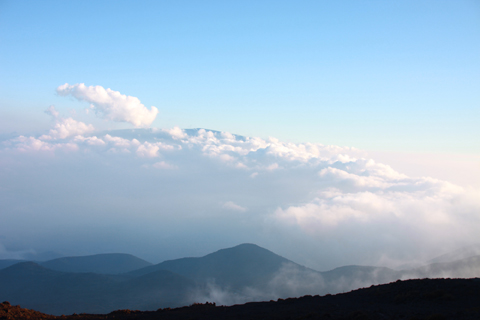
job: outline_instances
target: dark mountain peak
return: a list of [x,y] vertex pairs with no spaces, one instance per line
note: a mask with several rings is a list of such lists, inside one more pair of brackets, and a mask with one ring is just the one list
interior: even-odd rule
[[244,250],[242,251],[249,250],[254,250],[266,252],[272,252],[269,250],[252,243],[243,243],[233,247],[221,249],[217,251],[230,250],[235,250],[239,251]]
[[204,259],[214,257],[220,257],[224,256],[230,258],[234,257],[238,259],[247,258],[258,258],[262,257],[265,258],[270,257],[268,258],[274,257],[286,260],[286,259],[270,251],[255,244],[248,243],[244,243],[230,248],[221,249],[217,251],[207,255],[203,257]]
[[232,288],[240,288],[246,286],[257,286],[262,283],[267,283],[286,264],[294,265],[300,268],[304,268],[272,252],[257,245],[248,243],[244,243],[227,249],[222,249],[202,257],[194,258],[185,258],[165,261],[159,264],[131,272],[130,275],[137,276],[144,275],[157,270],[168,270],[199,282],[206,282],[213,281],[217,284]]
[[270,251],[257,245],[252,243],[243,243],[236,246],[229,248],[222,249],[220,250],[238,249],[259,249],[268,251]]
[[38,264],[38,263],[31,261],[27,261],[23,262],[20,262],[8,267],[4,269],[4,271],[17,270],[21,270],[25,271],[30,270],[42,270],[46,269]]
[[12,265],[16,264],[20,262],[25,262],[25,260],[11,259],[4,259],[0,260],[0,270],[8,267]]
[[109,253],[107,254],[100,254],[85,256],[65,257],[52,260],[41,263],[44,267],[54,270],[66,272],[90,272],[102,274],[118,274],[127,272],[152,265],[151,263],[129,254],[115,253]]
[[34,276],[46,276],[51,275],[55,273],[55,271],[50,270],[36,263],[31,261],[21,262],[10,266],[0,271],[0,275],[8,277],[14,277],[21,274],[25,277]]

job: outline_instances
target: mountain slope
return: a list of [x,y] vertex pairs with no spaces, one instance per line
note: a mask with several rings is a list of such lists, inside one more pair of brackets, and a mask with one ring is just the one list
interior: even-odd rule
[[159,308],[174,307],[178,307],[190,304],[195,302],[192,298],[192,293],[198,291],[196,283],[192,280],[185,277],[166,270],[157,270],[157,271],[120,283],[117,288],[117,291],[127,293],[122,296],[121,301],[117,301],[118,308],[125,308],[145,310],[155,310]]
[[146,267],[152,265],[152,264],[144,260],[129,254],[101,254],[86,256],[68,257],[64,257],[39,263],[45,267],[56,271],[82,273],[80,272],[91,272],[101,274],[119,274]]
[[[141,312],[129,310],[120,310],[107,314],[88,314],[63,317],[61,319],[80,319],[151,320],[155,319],[170,320],[215,319],[241,320],[246,319],[256,320],[319,319],[342,320],[353,319],[480,319],[480,309],[477,304],[480,299],[480,279],[423,279],[421,280],[397,281],[393,283],[365,288],[342,294],[323,296],[309,296],[275,301],[251,303],[227,307],[223,306],[216,306],[212,303],[200,304],[174,309],[162,309],[152,312]],[[60,319],[16,306],[5,302],[0,304],[0,319]]]
[[128,307],[134,309],[149,309],[153,310],[162,307],[180,306],[191,303],[188,296],[194,288],[194,282],[181,276],[163,270],[137,278],[133,278],[122,275],[107,275],[91,273],[68,273],[51,270],[32,262],[25,262],[16,264],[0,271],[0,300],[9,302],[50,314],[95,313],[107,313],[117,309]]
[[[108,292],[116,281],[112,278],[103,275],[99,275],[91,273],[64,273],[48,269],[33,262],[24,262],[9,267],[0,271],[0,300],[5,301],[9,301],[14,304],[21,304],[28,308],[44,312],[56,314],[69,313],[81,311],[84,312],[99,312],[107,311],[109,304],[105,292]],[[94,306],[105,306],[105,308],[98,309]]]
[[213,282],[217,285],[221,286],[225,286],[235,290],[250,286],[256,287],[262,285],[271,280],[275,273],[279,272],[284,265],[289,264],[293,265],[302,270],[307,270],[307,268],[303,267],[268,250],[253,244],[242,244],[232,248],[223,249],[199,258],[185,258],[166,261],[159,264],[131,272],[128,274],[137,276],[147,274],[156,270],[167,270],[201,282]]
[[473,245],[465,247],[459,249],[442,255],[432,259],[427,262],[429,264],[438,263],[442,263],[456,261],[468,258],[475,256],[480,255],[480,245]]
[[[396,271],[388,268],[365,266],[345,266],[325,272],[320,272],[301,266],[270,251],[252,244],[244,244],[231,248],[223,249],[199,258],[186,258],[167,261],[118,275],[106,274],[63,272],[52,270],[33,262],[24,262],[15,264],[0,271],[0,301],[6,301],[52,314],[87,313],[107,313],[116,309],[130,309],[153,310],[160,308],[173,307],[208,301],[226,305],[238,304],[253,301],[265,301],[307,295],[322,295],[328,293],[334,294],[372,285],[394,281],[398,279],[434,277],[474,277],[480,275],[480,256],[444,263],[437,263],[407,271]],[[80,261],[70,258],[70,262]],[[91,269],[93,264],[87,264]]]
[[471,257],[455,261],[440,263],[433,263],[426,266],[421,267],[406,271],[403,271],[403,278],[467,278],[480,277],[480,255]]
[[17,263],[24,262],[25,262],[25,260],[9,259],[3,259],[1,260],[0,261],[0,270],[8,267]]
[[345,266],[321,273],[325,281],[325,286],[329,293],[336,293],[343,292],[367,286],[391,282],[401,278],[402,277],[402,273],[398,271],[384,267],[364,266],[358,266],[354,265],[352,266]]

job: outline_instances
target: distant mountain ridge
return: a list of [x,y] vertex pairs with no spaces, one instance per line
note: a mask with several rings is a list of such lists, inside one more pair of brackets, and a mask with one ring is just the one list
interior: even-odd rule
[[283,264],[291,264],[295,265],[299,268],[306,268],[297,264],[270,251],[253,244],[242,244],[231,248],[219,250],[203,257],[195,258],[184,258],[165,261],[161,263],[130,272],[129,275],[137,276],[147,274],[156,270],[168,270],[199,281],[215,280],[218,285],[225,285],[237,289],[241,287],[254,285],[264,281],[270,276],[281,268]]
[[[334,294],[372,285],[391,282],[399,279],[437,277],[462,277],[463,273],[469,277],[480,276],[480,255],[456,261],[432,264],[415,269],[398,271],[387,268],[367,266],[346,266],[323,272],[318,272],[295,263],[268,250],[253,244],[242,244],[231,248],[222,249],[202,257],[170,260],[154,265],[131,255],[121,254],[109,254],[79,257],[71,257],[56,259],[40,263],[26,262],[17,263],[0,270],[0,301],[6,301],[51,314],[70,314],[74,312],[105,313],[122,308],[146,310],[187,305],[192,303],[209,301],[227,305],[256,301],[267,301],[280,298],[297,297],[305,295],[323,295],[329,293]],[[9,260],[5,264],[16,262]]]
[[0,270],[6,268],[10,266],[21,262],[25,262],[25,260],[11,259],[2,259],[4,260],[0,260]]
[[61,272],[48,269],[33,262],[22,262],[0,271],[0,300],[23,305],[29,308],[56,315],[78,313],[107,313],[117,309],[127,308],[148,310],[163,307],[174,307],[191,303],[188,294],[189,290],[195,286],[194,282],[179,275],[163,270],[158,271],[135,279],[120,275],[108,275],[92,273],[81,273]]
[[427,264],[440,263],[442,263],[456,261],[476,256],[480,255],[480,245],[472,245],[470,246],[464,247],[456,250],[452,252],[447,253],[427,261]]
[[84,272],[91,272],[101,274],[121,274],[152,265],[151,263],[129,254],[113,253],[108,254],[100,254],[87,256],[65,257],[55,259],[39,263],[41,265],[47,268],[58,271],[79,273]]

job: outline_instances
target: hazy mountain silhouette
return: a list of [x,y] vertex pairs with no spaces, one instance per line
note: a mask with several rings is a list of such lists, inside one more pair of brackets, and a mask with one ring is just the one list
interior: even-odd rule
[[17,263],[24,262],[25,262],[25,260],[9,259],[2,259],[4,260],[0,260],[0,270],[8,267]]
[[158,270],[151,273],[131,279],[122,283],[117,286],[116,290],[125,293],[122,297],[123,301],[118,301],[119,308],[124,308],[146,310],[155,310],[159,308],[174,307],[187,305],[193,303],[192,296],[192,292],[196,290],[196,283],[192,280],[182,276],[166,270]]
[[108,276],[91,273],[65,273],[48,269],[33,262],[23,262],[11,266],[0,271],[0,300],[7,300],[23,306],[47,313],[58,314],[78,312],[108,312],[110,304],[104,292],[108,292],[116,281]]
[[253,244],[242,244],[231,248],[223,249],[199,258],[185,258],[167,261],[141,269],[130,272],[129,275],[134,275],[136,276],[146,274],[156,270],[167,270],[201,282],[213,281],[220,286],[227,286],[233,290],[248,286],[259,286],[270,280],[274,274],[280,270],[284,264],[292,264],[301,269],[308,269],[299,265],[268,250]]
[[[119,274],[123,270],[131,270],[136,263],[144,265],[149,263],[130,255],[102,255],[56,259],[40,264],[32,262],[20,262],[0,270],[0,301],[7,301],[50,314],[93,313],[105,313],[118,309],[154,310],[160,308],[188,305],[197,302],[213,301],[219,304],[232,304],[281,298],[330,293],[334,294],[372,285],[391,282],[401,278],[452,277],[475,277],[480,275],[480,255],[450,262],[432,264],[416,269],[397,271],[387,268],[367,266],[345,266],[325,272],[319,272],[297,264],[270,251],[253,244],[243,244],[232,248],[223,249],[199,258],[185,258],[167,261]],[[53,270],[45,266],[64,270],[69,272]]]
[[130,254],[111,253],[113,254],[101,254],[86,256],[68,257],[64,257],[40,263],[44,267],[54,270],[66,272],[73,272],[77,273],[82,272],[91,272],[101,274],[119,274],[146,267],[153,264]]
[[442,263],[433,263],[425,266],[401,272],[404,274],[403,278],[467,278],[480,277],[480,255],[454,261]]
[[427,262],[429,264],[436,263],[440,263],[456,261],[480,255],[480,245],[474,245],[470,246],[467,246],[451,252],[442,255],[432,259]]
[[376,284],[388,283],[396,280],[402,278],[402,273],[392,269],[383,267],[361,266],[351,265],[353,266],[345,266],[321,273],[325,280],[326,285],[325,288],[330,293],[337,293],[351,290]]
[[189,295],[195,284],[190,280],[165,270],[161,270],[135,279],[122,275],[109,275],[90,273],[67,273],[48,269],[33,262],[25,262],[13,265],[0,271],[0,301],[7,301],[43,312],[52,314],[93,313],[107,313],[117,309],[121,309],[126,307],[134,309],[156,309],[162,307],[172,307],[190,304]]
[[43,252],[29,252],[23,253],[22,258],[23,260],[28,261],[37,261],[35,262],[42,261],[46,261],[63,257],[63,255],[57,252],[51,251],[47,251]]

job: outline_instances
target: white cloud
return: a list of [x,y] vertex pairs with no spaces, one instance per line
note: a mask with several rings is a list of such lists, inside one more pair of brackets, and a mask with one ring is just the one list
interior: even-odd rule
[[32,137],[30,137],[20,136],[12,141],[17,142],[16,148],[20,151],[52,151],[55,149],[55,145]]
[[225,209],[231,210],[233,211],[244,212],[248,210],[246,208],[239,205],[231,201],[230,201],[223,203],[222,207]]
[[188,137],[188,134],[184,133],[186,132],[177,126],[171,129],[163,129],[163,130],[171,135],[173,139],[183,139]]
[[50,115],[54,118],[58,118],[59,117],[59,113],[52,104],[46,111],[45,109],[45,113],[49,114]]
[[138,156],[143,157],[157,157],[159,156],[158,152],[160,148],[155,144],[154,144],[146,142],[145,143],[139,146],[136,152]]
[[106,144],[103,140],[95,136],[89,137],[84,137],[80,135],[74,137],[74,141],[77,142],[85,142],[89,145],[96,146],[102,146]]
[[174,165],[169,164],[164,161],[160,161],[162,162],[156,162],[151,166],[157,169],[165,169],[167,170],[178,169],[178,167]]
[[47,151],[51,152],[59,149],[66,151],[74,151],[78,150],[78,145],[73,142],[59,143],[51,143],[32,137],[19,136],[18,138],[12,139],[8,145],[14,145],[14,149],[21,152],[35,152],[40,151],[42,152]]
[[48,135],[44,135],[39,138],[44,140],[55,139],[64,139],[70,136],[75,135],[82,135],[94,131],[93,125],[89,124],[88,125],[82,122],[74,120],[73,118],[69,118],[63,119],[64,118],[59,118],[56,123],[54,128],[50,130]]
[[278,169],[279,167],[278,163],[274,163],[272,164],[267,166],[266,169],[270,171],[272,171]]
[[119,137],[112,136],[108,134],[106,134],[104,138],[105,140],[106,141],[112,143],[114,146],[119,147],[124,147],[126,148],[139,146],[140,144],[140,142],[136,139],[134,139],[130,140]]
[[168,145],[170,144],[159,142],[154,143],[146,142],[142,143],[144,144],[139,145],[136,151],[137,155],[141,157],[158,157],[159,155],[158,151],[161,150],[173,150],[176,148],[172,145]]
[[323,169],[318,173],[321,178],[327,179],[328,183],[332,184],[337,185],[341,183],[347,184],[353,187],[358,187],[362,188],[366,187],[373,188],[385,188],[391,185],[382,179],[378,177],[372,176],[365,176],[353,174],[333,167],[329,167]]
[[106,119],[119,122],[127,122],[132,124],[137,127],[148,127],[155,119],[158,113],[158,109],[152,106],[150,110],[145,107],[138,98],[121,94],[120,92],[111,90],[110,88],[106,89],[101,86],[85,86],[84,83],[71,85],[66,83],[57,88],[57,93],[62,96],[70,95],[81,101],[85,101],[92,104],[95,108],[94,110],[103,114]]
[[75,135],[82,135],[94,131],[93,125],[89,124],[88,125],[82,122],[74,120],[73,118],[64,118],[60,117],[58,112],[52,104],[45,112],[50,115],[55,119],[55,124],[54,128],[50,130],[48,135],[43,135],[39,138],[43,140],[60,139],[64,139],[70,136]]

